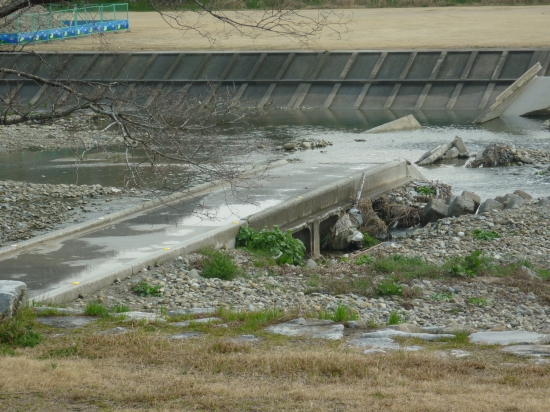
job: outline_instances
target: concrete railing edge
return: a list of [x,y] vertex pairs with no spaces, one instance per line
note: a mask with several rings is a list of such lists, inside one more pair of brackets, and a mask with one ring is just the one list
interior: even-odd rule
[[[131,207],[126,209],[103,216],[101,220],[90,221],[60,229],[44,234],[22,242],[12,242],[17,244],[0,248],[0,261],[10,255],[22,252],[37,245],[37,244],[65,237],[79,233],[84,233],[88,231],[98,229],[121,219],[137,214],[152,211],[163,206],[169,206],[175,203],[192,199],[196,197],[210,192],[214,190],[222,190],[224,181],[218,180],[193,187],[184,193],[177,193],[136,206]],[[281,160],[272,163],[267,169],[271,169],[288,163],[286,160]],[[252,170],[243,174],[243,177],[248,177],[258,172]]]
[[169,251],[162,251],[150,257],[141,260],[133,264],[100,277],[92,280],[80,283],[77,285],[69,284],[53,291],[44,293],[30,298],[29,300],[36,303],[59,304],[77,299],[81,295],[88,295],[102,288],[110,285],[118,278],[122,279],[135,274],[144,267],[152,266],[156,263],[161,264],[171,260],[178,256],[195,252],[205,247],[211,247],[218,249],[223,247],[230,248],[234,248],[236,236],[241,226],[246,226],[246,222],[241,222],[226,225],[190,239],[182,245]]

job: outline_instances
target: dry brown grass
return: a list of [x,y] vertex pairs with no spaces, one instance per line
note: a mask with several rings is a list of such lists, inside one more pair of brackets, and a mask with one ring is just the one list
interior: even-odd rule
[[271,339],[265,334],[260,344],[243,346],[213,335],[186,341],[172,341],[166,338],[163,327],[137,326],[133,333],[119,336],[106,336],[77,331],[58,338],[49,337],[42,345],[0,358],[0,396],[3,411],[22,410],[153,410],[292,411],[296,410],[345,411],[548,411],[550,366],[536,366],[489,348],[467,348],[475,353],[472,357],[459,360],[440,356],[440,352],[448,351],[452,344],[431,344],[432,349],[422,353],[395,352],[384,355],[363,355],[360,350],[351,349],[342,344],[298,339]]

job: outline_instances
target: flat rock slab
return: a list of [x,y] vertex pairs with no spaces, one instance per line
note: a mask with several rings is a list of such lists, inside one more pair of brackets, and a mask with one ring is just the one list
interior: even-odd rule
[[546,357],[550,356],[550,345],[512,345],[502,348],[502,351],[520,356],[525,356],[540,357],[544,356]]
[[[349,344],[359,347],[368,347],[382,349],[396,350],[400,349],[400,344],[392,339],[395,337],[412,338],[416,338],[428,341],[438,340],[442,338],[455,338],[455,335],[445,334],[414,333],[391,329],[385,329],[380,331],[365,333],[360,338],[349,341]],[[419,347],[415,346],[407,347],[404,350],[413,351],[417,351]]]
[[38,317],[37,321],[41,324],[53,327],[67,329],[74,329],[79,328],[94,322],[97,318],[93,317],[81,316],[47,316],[43,317]]
[[198,332],[185,332],[183,333],[182,333],[170,336],[171,339],[178,340],[183,340],[187,339],[196,338],[205,335],[204,333]]
[[122,327],[116,327],[114,328],[102,331],[97,333],[99,335],[119,335],[128,333],[132,330]]
[[154,313],[134,311],[135,312],[126,312],[121,314],[127,318],[124,320],[129,321],[141,321],[152,322],[156,321],[165,322],[166,320],[162,317]]
[[478,344],[497,344],[501,345],[520,344],[533,344],[541,340],[545,335],[540,333],[521,331],[510,331],[494,332],[488,331],[490,332],[479,332],[471,334],[469,337],[470,342]]
[[314,338],[333,340],[337,340],[343,337],[344,326],[341,324],[337,324],[331,321],[298,318],[291,321],[268,327],[265,330],[272,333],[288,336],[300,336]]
[[171,311],[170,311],[166,314],[169,316],[188,315],[201,314],[210,314],[215,312],[217,310],[214,308],[191,308],[189,309],[179,309]]
[[172,323],[169,325],[173,326],[182,327],[186,327],[190,325],[191,323],[206,324],[204,323],[220,322],[221,320],[220,318],[214,317],[207,317],[209,318],[204,318],[186,321]]
[[82,315],[83,311],[82,310],[67,308],[59,308],[44,306],[40,307],[34,307],[33,310],[39,317],[42,313],[47,312],[54,312],[54,311],[61,315]]
[[246,335],[244,334],[242,335],[230,338],[229,340],[235,343],[252,343],[257,342],[260,340],[258,338],[253,335]]

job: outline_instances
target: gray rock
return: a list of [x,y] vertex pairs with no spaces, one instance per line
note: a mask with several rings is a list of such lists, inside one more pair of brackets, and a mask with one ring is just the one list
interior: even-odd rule
[[504,210],[517,209],[521,207],[525,202],[524,200],[512,199],[506,203],[504,207]]
[[329,321],[299,318],[291,321],[268,327],[265,330],[272,333],[288,336],[303,336],[311,338],[318,338],[332,340],[337,340],[343,338],[344,325]]
[[312,259],[308,259],[305,265],[306,268],[314,268],[318,266],[316,262]]
[[546,356],[550,356],[550,345],[512,345],[500,349],[505,352],[520,356],[528,356],[537,357]]
[[122,327],[116,327],[114,328],[102,331],[97,333],[99,335],[119,335],[128,333],[132,330]]
[[44,306],[41,307],[35,307],[34,306],[33,311],[39,315],[45,312],[56,312],[61,315],[82,315],[83,311],[81,310],[70,308],[59,308]]
[[[391,346],[389,341],[394,342],[393,337],[412,338],[416,338],[428,341],[435,341],[444,338],[450,338],[454,339],[456,335],[445,334],[415,333],[413,333],[400,331],[392,329],[385,329],[380,331],[365,333],[360,338],[352,340],[348,343],[358,347],[366,346],[383,347],[374,345],[381,345],[385,343],[389,344],[388,349]],[[399,346],[397,343],[397,349]]]
[[470,356],[471,353],[463,350],[455,349],[453,350],[451,350],[451,356],[453,356],[457,358],[461,358],[465,357]]
[[41,324],[53,327],[65,329],[74,329],[82,327],[86,325],[95,321],[97,319],[94,317],[78,316],[48,316],[46,317],[38,317],[37,322]]
[[206,334],[199,332],[184,332],[182,333],[170,336],[171,339],[178,340],[182,340],[200,337]]
[[362,338],[356,339],[349,341],[349,345],[350,344],[357,347],[368,347],[377,349],[396,350],[400,349],[400,344],[392,339],[388,337],[374,337],[372,338]]
[[478,210],[478,214],[481,214],[487,212],[491,212],[494,210],[502,210],[504,209],[504,205],[500,202],[496,200],[492,199],[487,199],[486,201],[481,204]]
[[196,269],[191,269],[187,274],[187,276],[191,279],[200,279],[201,277],[199,273]]
[[467,191],[463,191],[461,195],[463,197],[465,197],[471,199],[474,203],[474,208],[476,212],[479,208],[481,203],[481,199],[480,196],[479,196],[473,192]]
[[515,155],[515,159],[519,162],[521,162],[525,164],[531,164],[535,162],[530,157],[526,155],[517,154],[519,155]]
[[154,313],[134,311],[132,312],[127,312],[120,314],[125,316],[125,320],[128,321],[141,321],[152,322],[156,321],[165,322],[166,320],[159,315]]
[[172,323],[169,325],[174,326],[181,327],[185,327],[190,326],[191,322],[200,324],[216,322],[221,322],[221,319],[217,317],[210,317],[206,318],[196,319],[192,320],[179,322]]
[[13,316],[17,310],[19,308],[25,305],[27,297],[27,287],[25,283],[19,281],[7,280],[0,280],[0,315],[5,314],[9,317]]
[[471,198],[462,196],[458,196],[449,207],[448,216],[454,216],[456,217],[475,213],[475,203]]
[[444,159],[453,159],[458,158],[459,154],[459,150],[455,147],[452,147],[451,149],[444,153],[445,154],[441,157]]
[[496,344],[505,345],[509,345],[513,343],[518,344],[533,344],[543,338],[545,335],[540,333],[521,331],[505,331],[501,332],[478,332],[474,333],[469,336],[470,342],[478,344],[487,344],[492,345]]
[[260,340],[258,338],[253,335],[245,334],[239,336],[230,338],[229,340],[235,343],[252,343],[257,342]]
[[532,200],[533,198],[531,195],[526,192],[522,190],[517,190],[513,193],[516,195],[520,196],[522,199],[527,200]]
[[427,204],[423,210],[422,215],[422,222],[433,222],[448,216],[449,207],[443,200],[439,199],[431,199]]
[[295,149],[297,144],[294,142],[288,142],[283,145],[283,148],[286,150],[291,150]]
[[467,153],[468,151],[462,139],[458,136],[456,136],[453,141],[453,144],[455,148],[460,152],[458,153]]
[[550,208],[550,200],[548,199],[540,199],[537,203],[537,207],[546,208]]

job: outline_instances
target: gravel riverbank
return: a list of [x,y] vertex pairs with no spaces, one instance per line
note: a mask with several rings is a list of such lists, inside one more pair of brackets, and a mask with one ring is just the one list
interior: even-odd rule
[[80,223],[89,220],[130,207],[134,205],[133,197],[138,196],[142,198],[144,194],[134,189],[129,190],[97,185],[69,185],[33,184],[0,179],[0,247],[5,246],[13,242],[30,239],[35,236],[76,223]]
[[[204,256],[197,254],[179,257],[158,267],[142,268],[136,276],[121,280],[110,287],[71,303],[70,307],[81,308],[91,301],[100,301],[108,305],[120,304],[127,305],[130,309],[157,312],[183,309],[228,307],[248,311],[272,308],[297,309],[304,314],[314,314],[324,310],[333,310],[339,305],[345,305],[357,312],[361,323],[367,326],[385,325],[392,313],[398,315],[402,321],[444,332],[456,330],[522,330],[550,333],[550,284],[523,266],[514,267],[501,277],[487,276],[482,273],[476,277],[427,276],[400,280],[402,294],[393,296],[382,296],[376,293],[376,286],[386,279],[392,279],[391,273],[378,272],[375,265],[357,265],[354,258],[337,260],[333,259],[318,260],[315,267],[281,266],[259,267],[258,258],[246,252],[233,250],[228,252],[246,275],[230,282],[217,279],[203,279],[199,274]],[[550,269],[547,251],[550,246],[550,233],[546,229],[549,210],[547,204],[540,206],[533,202],[520,209],[443,220],[418,231],[407,238],[384,243],[371,250],[375,262],[388,256],[422,257],[428,262],[441,263],[454,256],[466,256],[475,250],[480,250],[496,264],[529,260],[539,268]],[[139,282],[160,286],[161,297],[141,297],[132,291]],[[472,235],[474,229],[490,229],[499,232],[500,240],[475,240]],[[459,230],[464,231],[464,236],[456,237]]]

